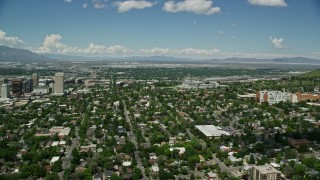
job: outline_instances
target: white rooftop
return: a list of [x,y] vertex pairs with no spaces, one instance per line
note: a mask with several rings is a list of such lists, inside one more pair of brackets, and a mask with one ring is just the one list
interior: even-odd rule
[[67,127],[63,128],[60,132],[59,135],[66,136],[70,133],[71,128]]
[[61,141],[60,140],[59,145],[66,145],[66,141]]
[[124,161],[122,165],[126,167],[131,166],[132,163],[129,161]]
[[260,173],[264,174],[271,173],[282,173],[269,164],[264,164],[266,165],[257,166],[253,166],[253,168],[257,169]]
[[218,126],[210,125],[196,125],[195,127],[202,132],[205,136],[210,137],[220,137],[222,135],[229,135],[227,136],[231,135],[227,132],[223,130]]
[[55,163],[53,162],[59,161],[60,157],[59,156],[55,156],[51,159],[50,163]]
[[179,154],[184,154],[186,150],[185,147],[172,147],[168,149],[172,152],[174,150],[179,150]]
[[280,165],[276,163],[271,163],[269,164],[275,168],[280,168]]
[[211,178],[217,178],[217,174],[212,172],[210,172],[206,174]]
[[58,146],[59,142],[60,141],[54,141],[51,146]]
[[153,172],[159,172],[159,166],[157,165],[153,165],[152,168]]

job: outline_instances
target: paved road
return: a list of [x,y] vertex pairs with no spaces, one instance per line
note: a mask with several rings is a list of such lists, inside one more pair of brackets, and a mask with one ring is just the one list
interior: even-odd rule
[[63,180],[63,176],[66,169],[70,168],[71,164],[71,157],[73,149],[78,145],[79,141],[79,137],[72,139],[72,143],[70,147],[68,149],[67,147],[67,152],[66,152],[64,157],[62,159],[62,169],[63,171],[59,173],[60,180]]
[[65,157],[63,157],[62,168],[64,170],[69,168],[71,164],[71,157],[73,149],[77,146],[79,142],[79,138],[77,138],[79,137],[75,138],[72,140],[72,144],[71,145],[68,149],[65,155]]
[[186,131],[190,138],[193,139],[191,138],[196,138],[200,143],[202,146],[202,148],[207,148],[206,142],[201,139],[199,139],[191,133],[189,128],[187,128]]
[[320,157],[320,151],[313,151],[315,152],[303,154],[305,157]]
[[226,172],[229,173],[230,171],[230,169],[222,162],[216,157],[216,154],[213,154],[212,157],[214,158],[212,158],[214,162],[218,164],[222,172]]
[[[122,101],[124,105],[124,113],[126,120],[130,127],[130,131],[128,132],[128,136],[129,140],[133,143],[136,149],[138,149],[138,144],[136,140],[136,137],[132,130],[133,130],[133,128],[130,117],[129,118],[129,113],[126,106],[125,101]],[[145,169],[143,165],[142,166],[142,162],[139,154],[141,152],[139,151],[135,151],[134,153],[137,164],[137,166],[141,171],[143,175],[143,178],[141,179],[145,180],[148,179],[146,175],[145,174]]]
[[230,168],[227,166],[216,157],[216,154],[213,154],[212,157],[213,157],[213,161],[217,164],[218,164],[222,172],[232,173],[231,174],[234,175],[233,173],[236,172],[237,172],[244,166],[230,167]]
[[135,151],[134,154],[137,162],[137,166],[140,170],[141,169],[143,176],[143,180],[148,179],[146,175],[145,174],[145,169],[143,165],[142,164],[141,160],[140,155],[139,156],[140,151]]

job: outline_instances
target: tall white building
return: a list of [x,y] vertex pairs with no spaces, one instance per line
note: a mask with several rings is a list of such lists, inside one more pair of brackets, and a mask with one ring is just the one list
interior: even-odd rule
[[32,75],[33,87],[35,87],[39,86],[39,77],[37,73],[33,73]]
[[64,73],[56,73],[54,77],[54,93],[57,94],[63,94],[64,92]]
[[6,99],[10,97],[10,86],[9,88],[8,84],[2,84],[1,87],[1,99]]
[[288,93],[289,92],[273,91],[269,91],[263,90],[265,91],[261,91],[257,92],[257,99],[259,103],[266,102],[268,102],[270,105],[279,103],[280,102],[290,101],[290,102],[294,103],[298,102],[298,98],[297,98],[296,94]]
[[282,180],[283,178],[281,172],[276,169],[269,164],[264,164],[266,165],[258,166],[253,166],[252,169],[252,179],[255,180]]

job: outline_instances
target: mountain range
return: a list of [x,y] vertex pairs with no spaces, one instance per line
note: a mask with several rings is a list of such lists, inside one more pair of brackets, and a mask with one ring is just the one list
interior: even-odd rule
[[139,61],[156,62],[169,62],[173,63],[174,62],[178,63],[181,62],[214,63],[225,63],[256,64],[311,64],[320,65],[320,60],[313,59],[302,57],[283,58],[267,59],[243,58],[238,58],[234,57],[234,58],[219,59],[197,60],[186,58],[181,58],[166,56],[144,56],[118,57],[89,57],[77,56],[54,54],[40,54],[34,53],[28,50],[23,49],[13,48],[1,45],[0,48],[0,61],[28,62],[41,61],[57,60],[66,61],[130,61],[135,62]]
[[48,57],[34,53],[28,50],[23,49],[13,48],[1,45],[0,48],[0,61],[16,61],[20,62],[37,61],[50,60]]

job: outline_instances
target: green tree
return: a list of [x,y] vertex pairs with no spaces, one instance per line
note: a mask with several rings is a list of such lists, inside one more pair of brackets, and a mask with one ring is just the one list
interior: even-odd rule
[[21,173],[22,177],[26,179],[26,178],[30,177],[37,178],[44,177],[46,173],[44,167],[39,166],[41,165],[35,164],[28,164],[24,165],[21,169]]
[[304,153],[308,152],[309,149],[307,145],[305,144],[301,145],[300,145],[298,149],[299,154],[300,153]]
[[250,158],[248,163],[251,164],[255,164],[255,159],[253,155],[251,153]]
[[54,172],[55,173],[49,173],[47,174],[45,179],[48,180],[55,180],[59,179],[59,175],[58,174]]
[[80,163],[80,156],[79,152],[77,148],[75,148],[74,150],[73,148],[72,154],[72,158],[71,163],[77,165]]
[[123,178],[118,176],[119,175],[113,174],[112,173],[110,180],[123,180]]
[[62,171],[62,161],[57,161],[53,163],[51,170],[54,172],[58,172]]

